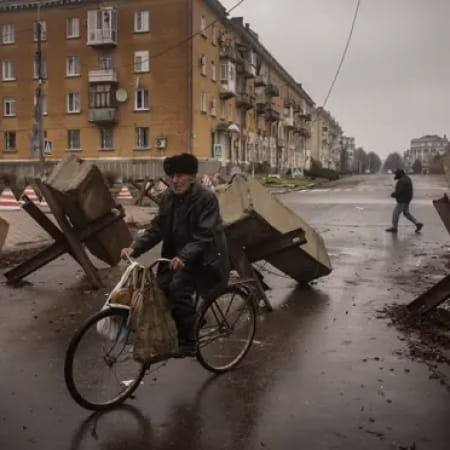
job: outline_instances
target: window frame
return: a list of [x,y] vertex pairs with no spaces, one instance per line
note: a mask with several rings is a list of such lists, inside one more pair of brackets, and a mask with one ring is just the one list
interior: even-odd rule
[[216,97],[214,96],[212,96],[210,106],[211,104],[210,111],[210,115],[213,117],[217,117],[217,104]]
[[[139,88],[135,90],[135,95],[134,110],[137,111],[149,111],[150,109],[150,99],[149,90],[144,88]],[[140,100],[143,101],[143,106],[142,104],[139,108],[138,101],[141,94],[144,97]]]
[[207,114],[207,93],[205,92],[201,92],[200,95],[200,113],[203,114]]
[[[15,97],[11,96],[6,96],[4,97],[3,98],[3,117],[16,117],[16,101]],[[9,105],[9,109],[10,113],[7,114],[7,105]],[[12,110],[12,114],[11,111],[11,109]]]
[[[47,61],[45,57],[42,57],[41,61],[42,63],[42,79],[47,79]],[[37,60],[35,59],[33,59],[33,79],[37,80],[38,79],[37,66]]]
[[214,60],[212,60],[211,63],[211,79],[213,82],[217,82],[217,67]]
[[[80,77],[80,71],[81,73],[80,66],[80,57],[77,55],[67,55],[66,58],[66,77],[74,78],[75,77]],[[69,71],[71,58],[73,58],[73,61],[76,61],[75,69],[77,69],[77,73],[70,73]]]
[[[149,149],[151,148],[150,143],[150,127],[135,127],[135,148],[141,150],[145,149]],[[140,141],[143,136],[146,145],[140,145]],[[143,131],[144,133],[142,136],[139,131]]]
[[205,77],[207,76],[207,58],[206,54],[202,53],[200,55],[200,74]]
[[[79,129],[68,129],[67,132],[67,151],[80,151],[81,149],[81,130]],[[72,146],[73,142],[71,138],[71,133],[75,133],[73,132],[77,132],[78,136],[78,146]]]
[[[7,23],[3,24],[2,23],[1,34],[2,44],[5,45],[15,44],[15,24]],[[9,26],[11,30],[12,28],[12,33],[6,33],[6,28],[7,30]],[[12,35],[12,39],[5,40],[5,36],[9,36]]]
[[41,42],[43,42],[47,41],[47,21],[43,19],[39,19],[34,21],[33,26],[33,32],[34,42],[38,42],[37,29],[37,23],[40,22],[41,24]]
[[[15,66],[15,60],[3,60],[2,63],[2,81],[15,81],[16,79]],[[6,67],[9,66],[13,69],[9,71],[12,72],[12,76],[6,76]]]
[[[145,33],[150,32],[150,14],[149,10],[138,10],[134,12],[133,29],[134,33]],[[141,28],[138,27],[138,18],[140,14],[141,16]],[[142,14],[144,18],[145,16],[145,20],[142,19]],[[142,24],[144,24],[143,28]]]
[[[48,113],[47,96],[43,94],[42,95],[42,114],[46,116]],[[36,95],[34,95],[33,99],[33,103],[35,107],[37,104],[37,100]]]
[[210,28],[211,28],[211,44],[215,46],[217,46],[218,41],[218,37],[217,28],[215,23],[213,23]]
[[[150,54],[149,50],[136,50],[134,53],[134,73],[146,73],[150,72]],[[141,59],[139,63],[141,66],[141,70],[138,70],[138,66],[137,59],[139,56]]]
[[207,39],[207,29],[206,16],[202,15],[200,17],[200,32],[201,36]]
[[[71,16],[66,18],[66,39],[77,39],[81,37],[81,31],[80,27],[81,21],[80,23],[80,18],[75,16]],[[73,34],[73,28],[76,28],[76,34]],[[75,27],[73,27],[72,23],[76,23],[78,25]],[[69,32],[72,27],[72,34],[70,33]]]
[[[16,131],[11,131],[5,130],[4,133],[4,152],[16,152],[17,150],[17,135]],[[10,135],[14,137],[14,145],[12,148],[9,144],[8,146],[9,141],[8,136],[10,136]]]
[[[114,148],[114,128],[112,127],[102,127],[99,129],[100,145],[100,150],[113,150]],[[107,130],[110,134],[109,138],[111,139],[111,146],[106,146],[104,145],[105,141],[104,138],[106,135],[104,134]]]
[[220,104],[220,118],[224,120],[226,119],[226,101],[221,99]]
[[[66,96],[66,113],[69,114],[77,114],[81,113],[81,100],[80,93],[78,92],[68,92]],[[71,97],[72,99],[72,104],[75,108],[71,109],[70,107],[71,103]],[[77,106],[78,108],[75,107]]]

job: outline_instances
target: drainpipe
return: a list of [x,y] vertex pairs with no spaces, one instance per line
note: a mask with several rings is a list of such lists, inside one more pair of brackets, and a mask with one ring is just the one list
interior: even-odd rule
[[[186,152],[192,154],[193,152],[192,148],[193,134],[193,66],[192,62],[193,60],[193,39],[189,39],[187,46],[187,69],[188,73],[187,82],[187,107],[188,127],[187,125],[188,132],[187,147]],[[187,16],[187,27],[188,31],[187,35],[192,37],[193,31],[193,0],[187,0],[188,13]]]

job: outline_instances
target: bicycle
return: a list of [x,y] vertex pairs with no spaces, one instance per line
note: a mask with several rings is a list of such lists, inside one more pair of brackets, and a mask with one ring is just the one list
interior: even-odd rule
[[[87,409],[99,411],[109,409],[122,403],[136,391],[152,364],[143,364],[133,359],[133,332],[127,324],[130,307],[123,305],[111,305],[89,317],[73,336],[67,349],[64,368],[65,381],[70,394],[79,405]],[[196,326],[197,344],[196,358],[205,369],[215,373],[224,373],[236,367],[243,359],[252,345],[256,328],[256,302],[252,287],[253,280],[237,280],[227,285],[222,293],[205,301],[197,291],[194,297],[197,314]],[[112,318],[118,324],[114,339],[109,339],[97,333],[97,324],[105,318]],[[149,266],[149,270],[154,270],[157,265],[170,260],[159,258]]]

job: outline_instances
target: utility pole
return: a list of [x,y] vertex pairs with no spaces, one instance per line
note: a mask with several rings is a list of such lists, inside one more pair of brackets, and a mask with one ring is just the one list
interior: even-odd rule
[[36,62],[38,85],[36,89],[36,101],[34,107],[35,129],[35,133],[33,133],[33,148],[38,148],[39,160],[39,170],[41,178],[44,174],[44,165],[45,165],[43,144],[44,136],[44,127],[43,104],[43,98],[42,87],[44,82],[42,66],[42,55],[41,40],[42,28],[40,20],[40,13],[39,18],[36,24],[37,39]]

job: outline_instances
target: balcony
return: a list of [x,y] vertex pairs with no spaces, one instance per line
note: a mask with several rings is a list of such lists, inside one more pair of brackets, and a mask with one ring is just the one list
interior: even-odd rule
[[105,7],[94,10],[88,10],[87,44],[91,46],[117,46],[117,12],[115,8],[111,7]]
[[89,109],[89,122],[97,123],[102,124],[109,124],[117,122],[116,112],[116,108],[111,108],[101,108]]
[[224,60],[228,60],[234,62],[236,62],[238,58],[237,53],[237,52],[234,48],[230,47],[225,47],[220,49],[220,59]]
[[248,61],[244,61],[240,63],[239,63],[237,67],[237,69],[238,73],[242,75],[246,78],[255,78],[256,76],[256,67],[249,62]]
[[267,86],[268,82],[267,76],[264,74],[262,75],[257,75],[254,82],[254,86],[257,87],[263,87]]
[[117,83],[117,72],[113,69],[97,69],[93,70],[90,70],[88,75],[88,79],[89,83]]
[[258,102],[260,103],[256,103],[256,111],[257,115],[264,115],[266,111],[266,107],[267,107],[266,103],[262,103]]
[[294,133],[295,133],[307,139],[311,138],[311,133],[309,129],[308,128],[296,125],[294,128]]
[[293,116],[288,116],[284,118],[283,122],[283,126],[288,129],[293,129],[294,127],[294,120]]
[[256,99],[254,96],[250,95],[247,93],[242,93],[238,95],[237,102],[237,106],[242,109],[249,110],[253,108],[255,103]]
[[224,82],[221,83],[220,97],[221,99],[226,100],[236,96],[236,92],[235,87],[232,83]]
[[280,93],[279,87],[273,84],[268,84],[266,87],[265,92],[267,96],[271,98],[274,97],[279,97]]
[[269,105],[266,106],[265,115],[265,120],[269,122],[275,122],[280,120],[280,113],[271,106]]

